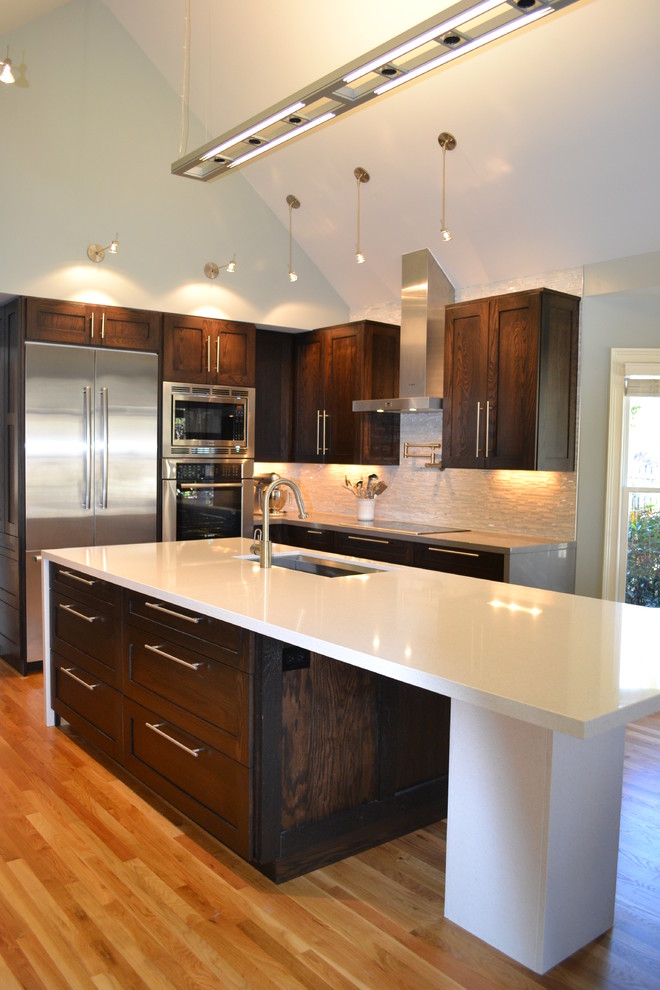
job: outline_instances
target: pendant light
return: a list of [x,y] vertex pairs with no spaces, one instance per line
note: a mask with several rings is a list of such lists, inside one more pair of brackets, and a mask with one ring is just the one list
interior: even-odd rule
[[443,154],[442,169],[442,207],[441,236],[443,241],[447,242],[452,239],[452,235],[446,225],[445,214],[445,204],[446,164],[445,160],[447,151],[453,150],[456,146],[456,140],[454,136],[447,132],[441,132],[438,137],[438,142],[442,149]]
[[299,208],[301,204],[297,197],[292,194],[286,196],[286,201],[289,207],[289,269],[288,276],[290,282],[296,282],[298,277],[292,265],[292,211]]
[[15,83],[15,79],[12,68],[12,62],[8,55],[4,60],[0,60],[0,82],[7,84],[11,84]]
[[364,264],[365,258],[361,251],[360,242],[360,190],[361,184],[369,182],[370,178],[369,174],[364,168],[356,167],[354,171],[354,175],[357,181],[357,234],[355,259],[357,264]]

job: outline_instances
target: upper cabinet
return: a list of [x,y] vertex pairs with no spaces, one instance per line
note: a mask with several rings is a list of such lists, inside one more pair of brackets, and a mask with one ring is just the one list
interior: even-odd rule
[[442,459],[444,467],[503,469],[526,469],[574,471],[575,453],[579,298],[544,288],[451,305],[446,309]]
[[255,387],[255,347],[256,327],[250,324],[197,317],[165,314],[163,329],[163,379],[170,381]]
[[391,414],[352,412],[352,400],[364,398],[383,398],[398,394],[399,356],[399,328],[388,324],[362,321],[296,335],[294,345],[294,457],[296,461],[326,463],[397,464],[399,457],[399,417]]
[[109,306],[102,306],[67,301],[26,298],[26,340],[94,346],[104,346],[159,353],[161,344],[161,315],[156,312]]

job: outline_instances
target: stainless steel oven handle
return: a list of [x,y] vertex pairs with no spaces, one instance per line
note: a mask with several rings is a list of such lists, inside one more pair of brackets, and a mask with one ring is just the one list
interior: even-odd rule
[[181,490],[208,489],[242,488],[242,483],[238,482],[224,483],[207,483],[201,482],[199,483],[182,483],[178,485]]

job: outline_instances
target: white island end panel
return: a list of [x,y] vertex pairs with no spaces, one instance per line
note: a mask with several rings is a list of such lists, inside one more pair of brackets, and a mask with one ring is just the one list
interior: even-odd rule
[[625,731],[623,726],[584,741],[458,701],[453,701],[451,720],[445,909],[446,917],[534,971],[542,974],[613,925]]

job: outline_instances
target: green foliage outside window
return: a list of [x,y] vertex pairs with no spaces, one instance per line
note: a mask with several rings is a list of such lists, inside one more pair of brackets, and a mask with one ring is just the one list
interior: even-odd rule
[[632,510],[629,517],[625,602],[652,607],[660,607],[660,509],[652,505]]

